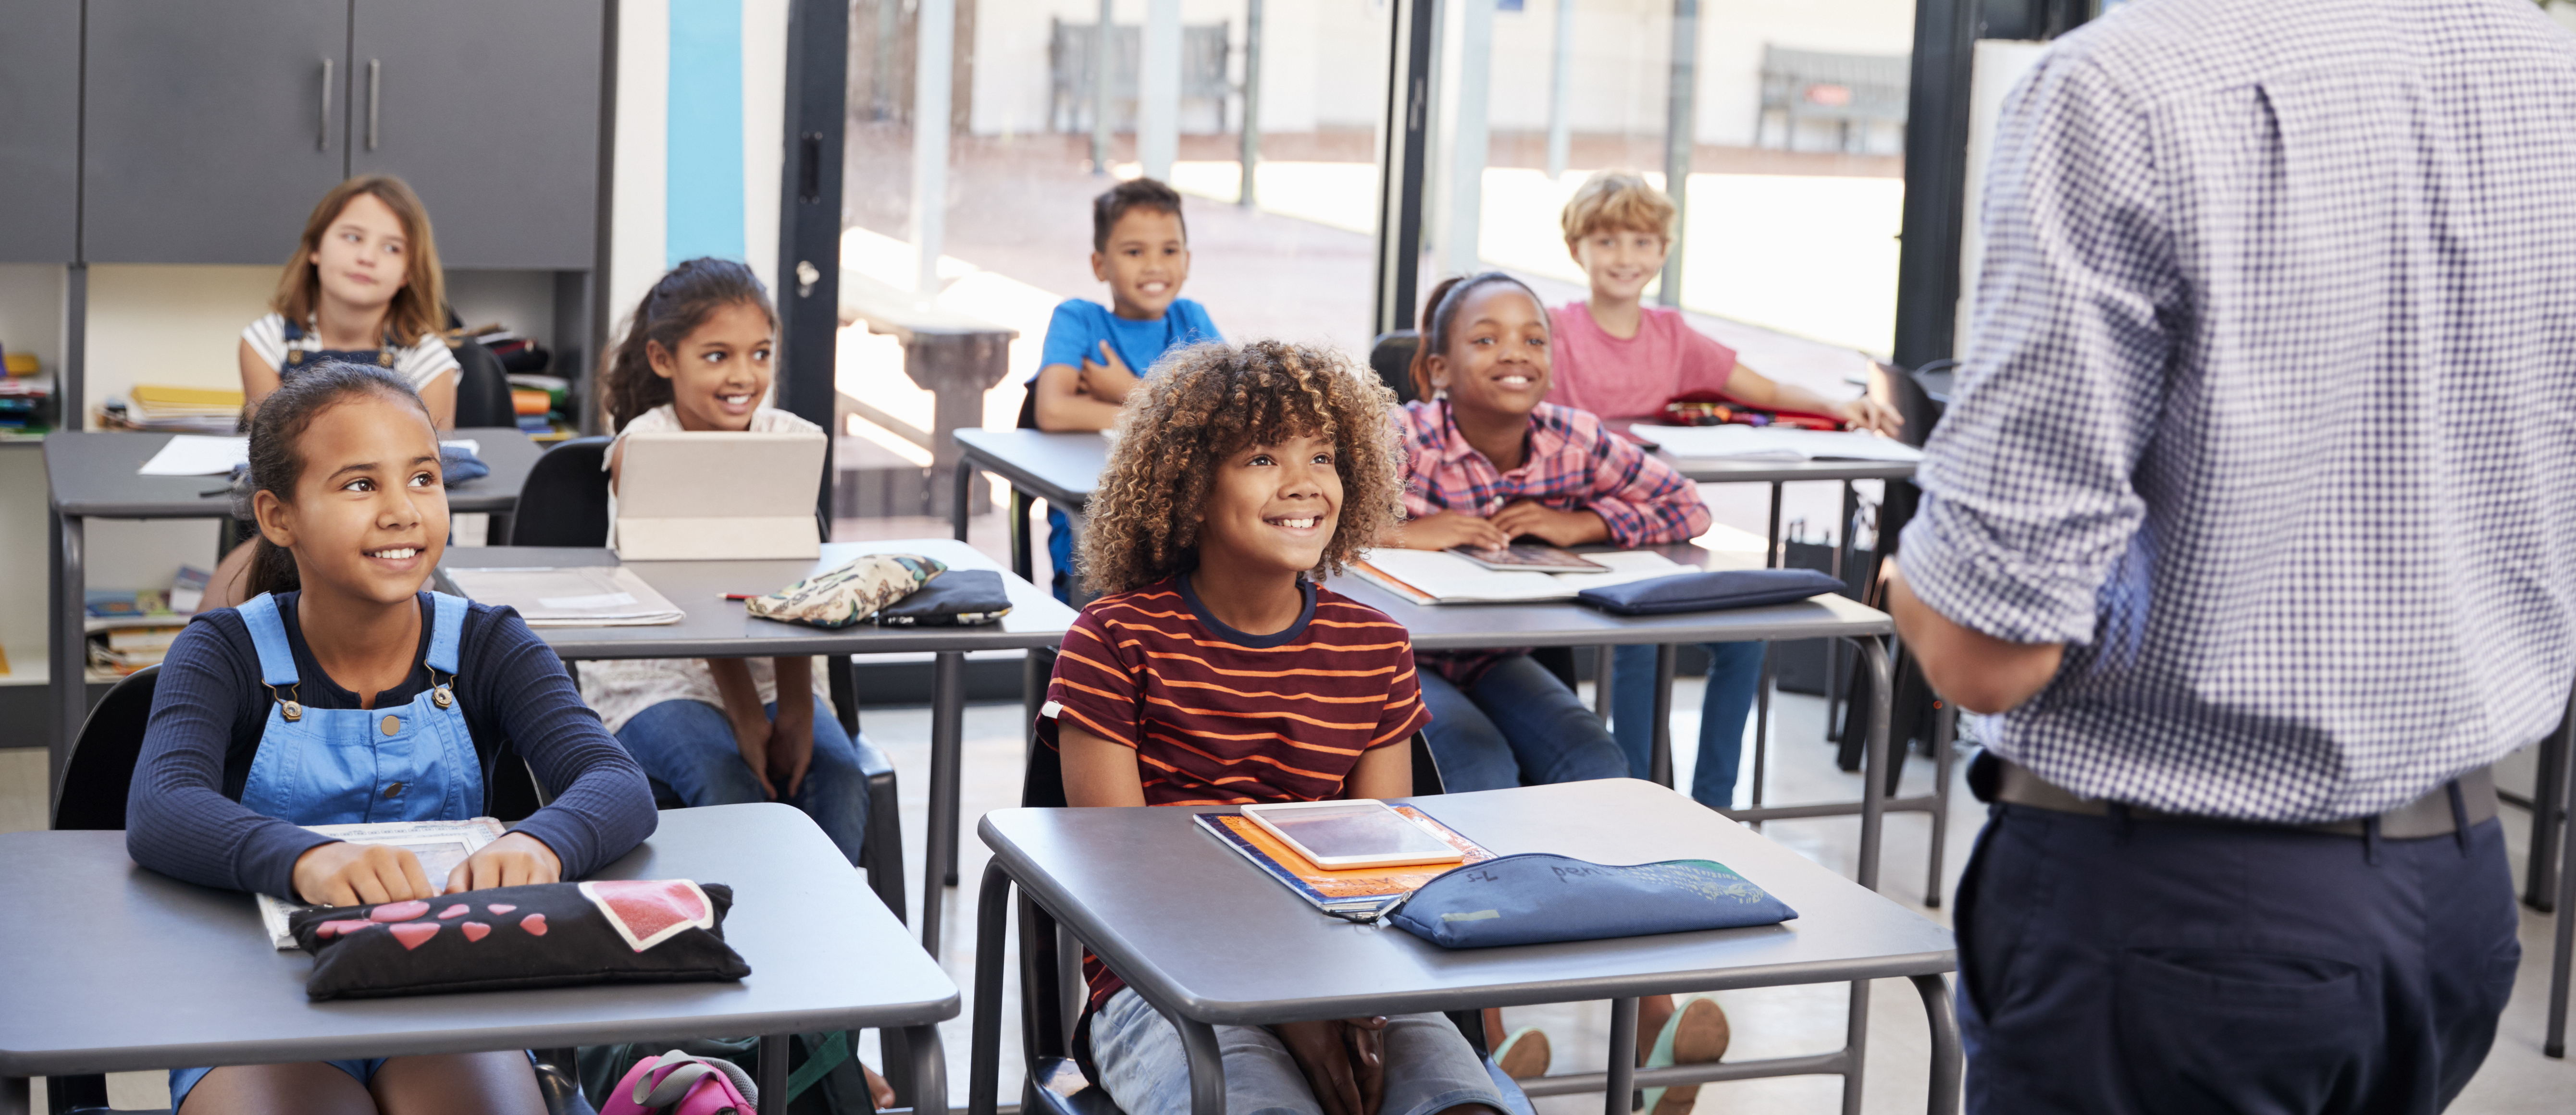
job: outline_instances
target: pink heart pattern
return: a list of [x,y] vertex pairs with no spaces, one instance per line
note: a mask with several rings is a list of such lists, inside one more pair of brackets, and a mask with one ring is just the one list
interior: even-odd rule
[[494,916],[504,915],[516,909],[515,904],[490,904],[485,908]]
[[469,942],[475,942],[480,940],[491,932],[491,926],[480,922],[468,921],[461,923],[460,927],[463,934]]
[[414,920],[426,915],[430,908],[426,902],[414,900],[379,905],[367,915],[370,920],[377,922],[398,922]]
[[341,919],[322,923],[316,930],[317,938],[328,939],[335,936],[350,934],[372,927],[380,923],[364,919]]
[[442,920],[451,919],[470,912],[470,906],[463,903],[456,903],[438,913],[437,917]]
[[544,936],[547,931],[545,916],[541,913],[532,913],[521,920],[519,924],[524,931],[536,936]]
[[395,938],[401,942],[407,951],[415,949],[437,934],[441,926],[434,922],[411,922],[388,926],[389,930]]

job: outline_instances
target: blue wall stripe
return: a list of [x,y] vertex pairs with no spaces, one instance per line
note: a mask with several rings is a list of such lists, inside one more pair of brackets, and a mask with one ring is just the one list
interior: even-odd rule
[[741,0],[670,0],[666,161],[666,266],[701,255],[746,261],[744,177],[742,15]]

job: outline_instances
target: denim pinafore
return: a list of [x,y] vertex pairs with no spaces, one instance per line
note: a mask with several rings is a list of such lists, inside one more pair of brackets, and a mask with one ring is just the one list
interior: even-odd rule
[[389,334],[377,350],[339,350],[317,349],[309,351],[299,349],[295,343],[307,336],[307,328],[285,321],[283,328],[285,354],[279,373],[282,379],[305,365],[331,361],[361,364],[373,364],[389,369],[394,366],[397,348]]
[[484,804],[484,771],[452,687],[459,662],[461,630],[469,605],[463,598],[433,592],[432,629],[426,660],[433,684],[407,705],[388,709],[319,709],[303,706],[297,696],[300,678],[276,600],[266,593],[237,607],[254,640],[263,680],[275,696],[240,801],[249,810],[300,825],[467,819],[480,813]]

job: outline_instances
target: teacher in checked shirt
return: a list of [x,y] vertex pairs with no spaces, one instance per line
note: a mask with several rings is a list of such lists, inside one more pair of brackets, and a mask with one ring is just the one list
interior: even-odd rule
[[2436,1112],[2460,1092],[2487,1053],[2519,959],[2511,887],[2487,766],[2560,722],[2576,664],[2576,40],[2517,0],[2139,0],[2059,41],[2012,94],[1999,130],[1983,214],[1988,240],[1958,395],[1930,442],[1890,598],[1903,636],[1937,689],[1986,720],[1972,782],[1993,805],[1956,902],[1971,1112]]

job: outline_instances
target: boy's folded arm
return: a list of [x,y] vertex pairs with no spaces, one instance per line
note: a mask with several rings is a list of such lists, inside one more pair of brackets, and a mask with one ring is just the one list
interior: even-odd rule
[[1050,431],[1097,431],[1114,425],[1119,407],[1084,394],[1080,389],[1082,374],[1080,369],[1071,365],[1051,364],[1041,368],[1032,389],[1035,394],[1035,416],[1040,429]]
[[555,798],[549,805],[510,827],[542,841],[560,862],[564,879],[580,879],[622,856],[655,831],[658,818],[644,771],[581,699],[557,657],[511,610],[495,609],[475,659],[479,668],[463,679],[469,691],[460,693],[472,731],[509,739]]

